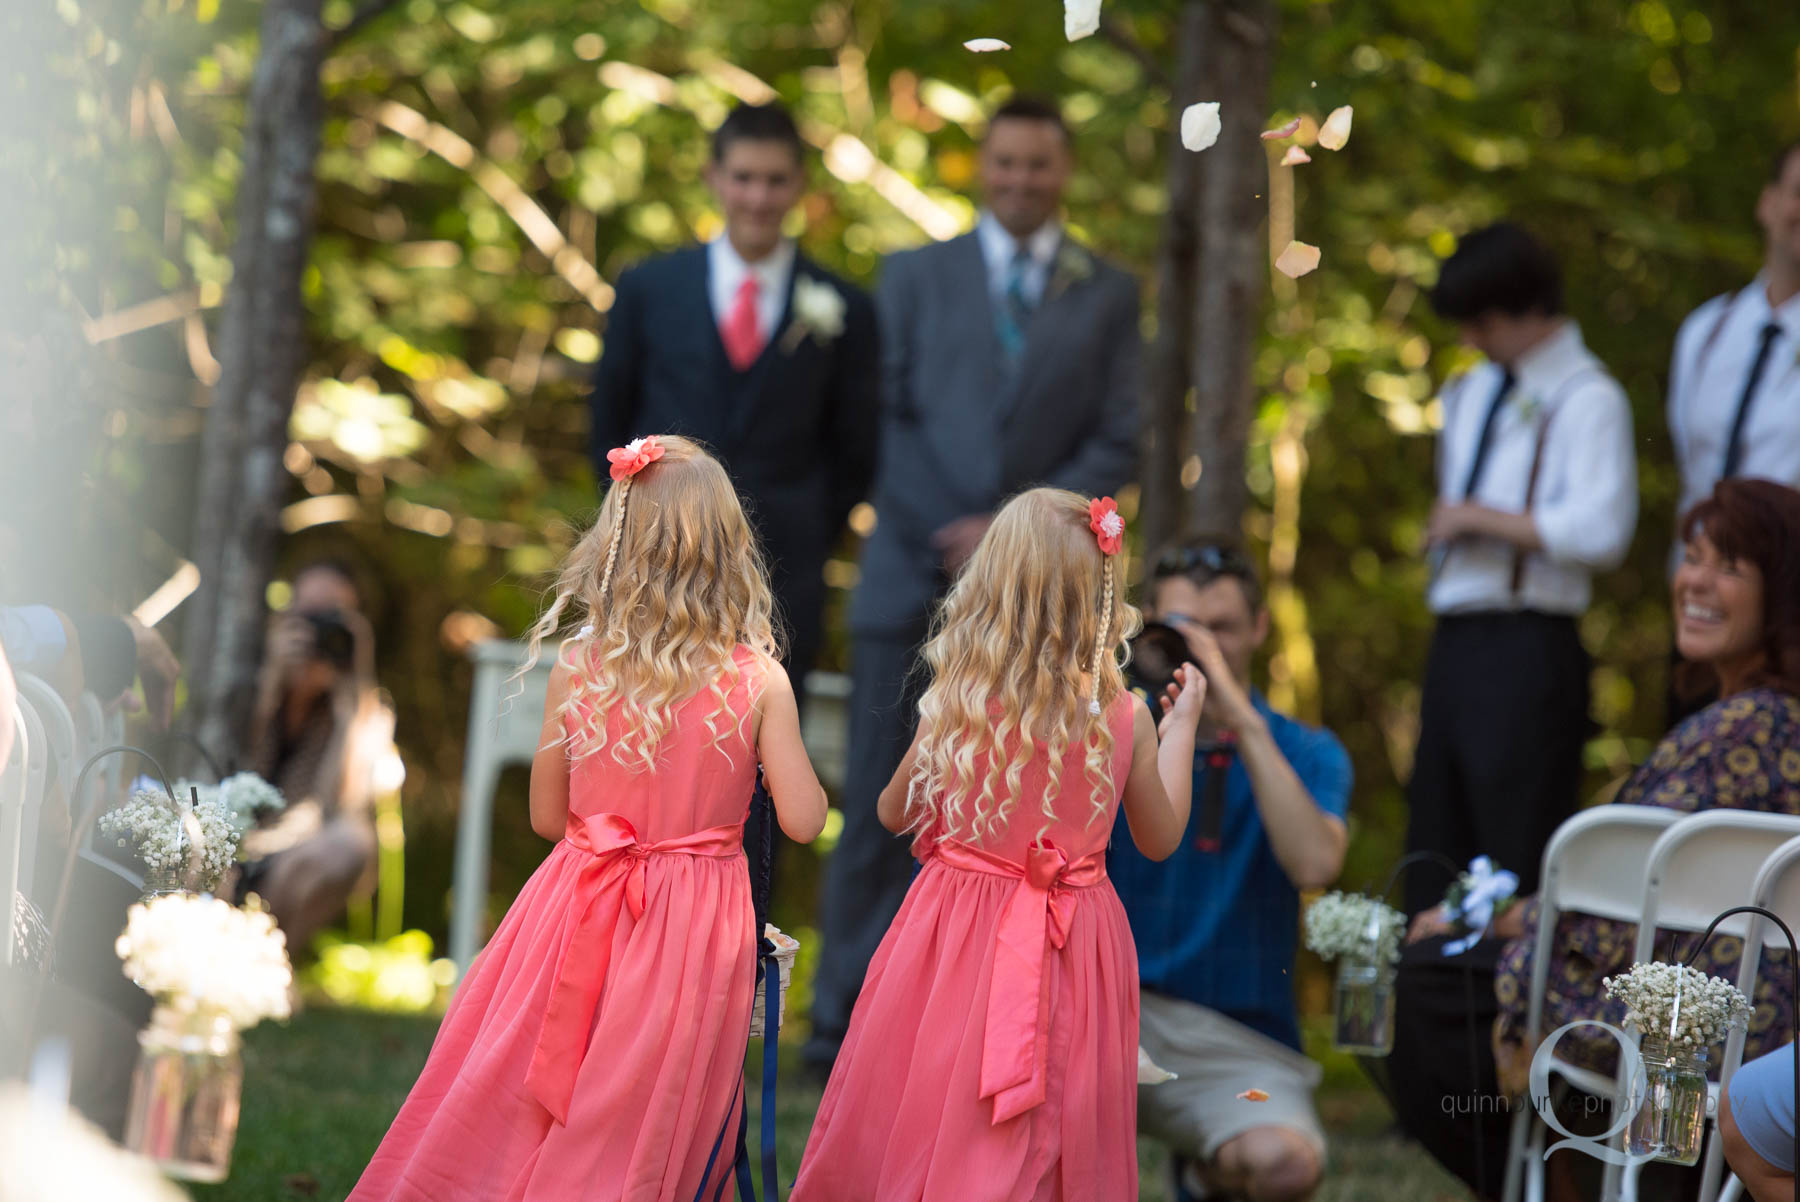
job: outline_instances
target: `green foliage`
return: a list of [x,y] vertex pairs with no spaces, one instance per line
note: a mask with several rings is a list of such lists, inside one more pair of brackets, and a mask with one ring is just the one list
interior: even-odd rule
[[[1102,38],[1067,45],[1053,4],[763,0],[751,8],[686,0],[404,0],[339,47],[326,68],[329,120],[319,160],[319,231],[307,286],[315,349],[287,463],[297,476],[291,559],[348,550],[371,571],[384,683],[394,693],[409,766],[410,925],[441,931],[469,675],[456,653],[489,622],[504,633],[527,625],[542,581],[596,501],[585,441],[584,379],[604,337],[604,283],[641,257],[717,231],[704,184],[706,133],[738,95],[773,87],[821,145],[802,225],[807,251],[864,283],[884,252],[925,240],[920,222],[966,223],[982,110],[1014,86],[1058,95],[1076,127],[1081,166],[1070,192],[1070,222],[1099,249],[1149,277],[1159,236],[1169,131],[1183,103],[1126,51]],[[1283,0],[1270,120],[1356,106],[1349,147],[1272,177],[1275,223],[1325,250],[1321,270],[1295,283],[1275,280],[1256,366],[1261,399],[1251,450],[1252,536],[1276,539],[1283,439],[1301,451],[1293,596],[1269,662],[1273,695],[1344,736],[1358,771],[1350,884],[1376,879],[1396,849],[1428,622],[1417,542],[1431,500],[1433,390],[1463,357],[1421,301],[1456,234],[1504,214],[1538,229],[1564,258],[1571,310],[1632,395],[1640,436],[1643,515],[1630,563],[1603,579],[1584,632],[1598,660],[1595,781],[1623,770],[1658,730],[1667,629],[1662,563],[1676,494],[1660,403],[1672,333],[1686,310],[1754,272],[1760,243],[1749,213],[1772,147],[1800,130],[1790,14],[1761,0]],[[233,202],[258,6],[246,0],[114,0],[80,8],[54,70],[76,85],[21,142],[59,166],[40,180],[57,220],[39,234],[33,278],[65,277],[91,313],[190,287],[210,307],[228,286]],[[194,332],[174,323],[110,344],[121,359],[155,374],[122,404],[114,476],[171,547],[185,540],[183,466],[194,458]],[[515,782],[502,795],[494,890],[504,900],[541,855]],[[1110,17],[1171,75],[1174,0],[1115,1]],[[975,35],[1006,38],[1013,51],[972,56],[959,43]]]

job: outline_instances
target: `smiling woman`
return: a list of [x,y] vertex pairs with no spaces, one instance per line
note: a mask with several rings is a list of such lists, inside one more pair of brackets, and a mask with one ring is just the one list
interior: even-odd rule
[[[1800,492],[1766,480],[1723,480],[1683,520],[1684,559],[1671,585],[1686,690],[1720,698],[1669,731],[1621,789],[1616,802],[1696,812],[1720,807],[1800,815]],[[1492,980],[1492,990],[1478,988],[1477,1019],[1494,1017],[1492,1058],[1443,1054],[1464,1046],[1467,1018],[1460,979],[1441,997],[1429,985],[1444,965],[1433,911],[1420,914],[1401,965],[1394,1054],[1387,1061],[1388,1081],[1401,1125],[1482,1197],[1496,1196],[1507,1151],[1507,1124],[1489,1122],[1471,1139],[1468,1121],[1455,1110],[1522,1097],[1536,1041],[1528,1025],[1529,986],[1539,909],[1535,898],[1506,912],[1483,941],[1455,961]],[[1548,945],[1547,987],[1539,1033],[1582,1019],[1622,1024],[1625,1006],[1605,998],[1604,979],[1631,967],[1636,938],[1634,925],[1565,911]],[[1783,1043],[1795,1001],[1786,951],[1768,951],[1753,1000],[1757,1017],[1745,1042],[1746,1059]],[[1619,1053],[1609,1033],[1588,1026],[1566,1033],[1557,1046],[1557,1058],[1611,1077]],[[1734,979],[1741,947],[1736,940],[1715,940],[1690,962],[1704,973]],[[1661,931],[1656,944],[1671,959],[1688,962],[1696,937]],[[1560,1157],[1550,1161],[1549,1197],[1554,1202],[1577,1195]],[[1596,1098],[1584,1113],[1594,1116],[1604,1104]]]

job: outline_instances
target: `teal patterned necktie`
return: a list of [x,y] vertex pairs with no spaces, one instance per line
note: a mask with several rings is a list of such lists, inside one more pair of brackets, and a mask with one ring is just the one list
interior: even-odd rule
[[1009,264],[1005,289],[996,322],[997,331],[1002,350],[1010,363],[1016,363],[1024,349],[1026,332],[1034,307],[1026,287],[1026,275],[1032,264],[1031,256],[1024,246],[1019,246]]

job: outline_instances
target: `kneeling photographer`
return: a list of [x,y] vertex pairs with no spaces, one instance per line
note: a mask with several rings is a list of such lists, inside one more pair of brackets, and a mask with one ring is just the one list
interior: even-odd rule
[[280,789],[288,803],[279,816],[245,836],[247,863],[241,889],[264,897],[297,955],[305,950],[316,933],[339,917],[352,893],[371,886],[376,844],[371,811],[373,768],[392,745],[394,718],[374,684],[374,642],[353,571],[338,561],[316,561],[294,576],[291,604],[272,618],[246,766]]
[[[1152,688],[1183,658],[1197,664],[1209,683],[1196,746],[1192,817],[1182,844],[1165,862],[1153,863],[1136,852],[1128,838],[1113,838],[1107,870],[1128,915],[1140,958],[1140,1042],[1153,1060],[1178,1078],[1139,1090],[1140,1129],[1171,1146],[1178,1200],[1220,1194],[1299,1202],[1316,1188],[1324,1162],[1324,1138],[1311,1098],[1320,1070],[1302,1052],[1291,976],[1298,940],[1299,892],[1331,885],[1342,868],[1351,777],[1348,755],[1334,735],[1275,712],[1250,684],[1254,655],[1268,636],[1269,620],[1256,570],[1241,550],[1211,539],[1176,546],[1154,563],[1145,608],[1148,624],[1133,646],[1134,685]],[[1250,1085],[1268,1095],[1255,1106],[1239,1100]]]

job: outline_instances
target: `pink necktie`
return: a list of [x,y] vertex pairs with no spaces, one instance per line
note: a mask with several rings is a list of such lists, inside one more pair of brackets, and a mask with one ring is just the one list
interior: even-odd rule
[[732,307],[721,326],[721,337],[729,359],[734,369],[741,372],[749,368],[763,350],[764,336],[760,328],[757,305],[759,286],[755,274],[746,274],[740,284]]

